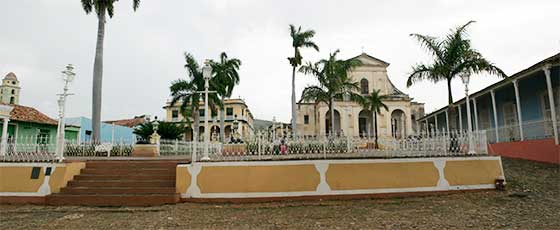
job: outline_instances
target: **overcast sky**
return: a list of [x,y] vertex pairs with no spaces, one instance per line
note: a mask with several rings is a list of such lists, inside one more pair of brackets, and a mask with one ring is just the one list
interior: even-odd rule
[[[115,16],[106,23],[104,62],[102,120],[123,119],[142,114],[164,116],[162,107],[169,97],[169,85],[172,80],[185,77],[183,52],[190,52],[201,61],[207,58],[218,58],[219,52],[226,51],[228,55],[242,60],[240,85],[234,90],[234,96],[245,99],[255,117],[269,120],[273,117],[288,122],[290,118],[290,90],[291,68],[286,58],[292,54],[288,24],[300,25],[305,29],[310,28],[316,31],[315,41],[320,47],[320,52],[303,51],[304,60],[316,61],[337,49],[341,50],[340,58],[348,58],[361,54],[362,48],[366,53],[390,63],[388,70],[389,78],[398,88],[425,105],[427,113],[447,104],[446,84],[425,82],[406,89],[405,82],[413,64],[429,61],[429,57],[416,41],[409,37],[410,32],[443,37],[449,30],[470,20],[478,21],[469,28],[474,47],[508,74],[512,74],[560,51],[560,1],[443,1],[349,1],[323,0],[319,1],[211,0],[190,1],[180,0],[143,0],[137,12],[133,12],[130,0],[121,0],[115,4]],[[97,29],[96,16],[85,14],[78,0],[0,0],[0,75],[15,72],[22,85],[20,104],[34,107],[52,117],[56,116],[56,95],[62,88],[60,72],[69,62],[76,66],[77,77],[70,90],[76,94],[69,98],[67,116],[91,116],[91,95],[93,64]],[[479,90],[499,80],[495,77],[480,76],[471,80],[473,90]],[[298,74],[296,81],[298,98],[304,86],[315,83],[312,77]],[[456,101],[464,93],[458,78],[453,84]]]

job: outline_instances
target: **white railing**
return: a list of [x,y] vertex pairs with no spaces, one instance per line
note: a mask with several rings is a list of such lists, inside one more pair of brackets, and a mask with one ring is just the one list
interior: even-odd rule
[[[58,160],[57,156],[55,154],[56,144],[56,140],[54,137],[44,136],[31,136],[27,137],[8,138],[6,147],[4,155],[0,155],[0,161],[9,162],[53,162]],[[2,145],[0,142],[0,148]]]
[[[0,161],[7,162],[53,162],[61,160],[59,156],[56,155],[56,137],[45,137],[30,136],[26,137],[8,138],[5,155],[0,155]],[[121,156],[125,157],[131,154],[134,141],[122,139],[117,142],[101,142],[97,143],[93,142],[86,142],[74,140],[65,140],[64,144],[63,155],[64,158],[73,157],[116,157]]]
[[[554,137],[552,120],[535,120],[531,121],[526,121],[522,123],[522,125],[524,140],[530,140],[539,139],[550,138]],[[494,128],[485,129],[487,134],[489,143],[504,142],[520,141],[521,140],[519,124],[513,124],[515,125],[501,126],[498,127],[498,141],[496,138],[496,129]]]
[[[222,144],[221,151],[210,151],[210,158],[214,161],[264,160],[283,159],[310,159],[345,158],[387,158],[420,157],[458,156],[481,155],[487,155],[487,141],[485,132],[475,132],[471,133],[472,149],[469,149],[469,134],[461,132],[442,133],[432,133],[400,139],[388,138],[379,138],[375,147],[375,138],[359,137],[333,136],[286,138],[273,138],[257,135],[247,139],[242,143],[232,143]],[[202,156],[200,150],[197,154],[197,160],[201,160]]]

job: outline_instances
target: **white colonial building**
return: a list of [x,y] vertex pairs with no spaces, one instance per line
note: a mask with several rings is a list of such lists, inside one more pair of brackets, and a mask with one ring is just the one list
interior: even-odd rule
[[[402,138],[410,135],[414,135],[419,128],[416,119],[424,116],[424,104],[420,103],[414,102],[412,98],[395,87],[390,80],[387,74],[388,63],[364,53],[353,58],[360,60],[363,64],[350,71],[349,76],[360,85],[360,94],[369,94],[376,90],[380,90],[380,95],[386,95],[387,99],[383,101],[388,107],[387,111],[383,109],[381,113],[377,115],[377,127],[374,127],[373,117],[371,111],[365,109],[358,103],[347,100],[335,101],[334,106],[335,119],[334,126],[334,133],[340,133],[345,135],[358,136],[373,136],[375,128],[377,128],[379,137],[389,137]],[[328,110],[328,106],[324,103],[318,103],[311,101],[300,101],[297,104],[297,115],[296,119],[298,132],[298,135],[314,136],[319,135],[324,135],[330,133],[330,116]]]

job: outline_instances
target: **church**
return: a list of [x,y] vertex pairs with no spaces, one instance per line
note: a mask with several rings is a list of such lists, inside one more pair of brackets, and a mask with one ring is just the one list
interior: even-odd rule
[[298,135],[311,136],[317,136],[332,133],[354,136],[373,136],[376,128],[380,137],[393,137],[398,139],[417,134],[420,130],[419,125],[415,120],[424,116],[424,104],[416,102],[412,98],[395,87],[388,77],[387,70],[389,63],[364,53],[352,58],[360,60],[362,64],[350,71],[348,76],[355,82],[357,82],[360,88],[360,94],[365,95],[372,93],[375,90],[380,90],[380,95],[384,95],[387,97],[382,101],[388,108],[388,110],[381,109],[381,113],[377,115],[377,127],[374,128],[373,113],[356,102],[348,100],[340,100],[334,102],[334,117],[333,132],[329,131],[330,117],[327,104],[301,100],[297,103],[296,120]]

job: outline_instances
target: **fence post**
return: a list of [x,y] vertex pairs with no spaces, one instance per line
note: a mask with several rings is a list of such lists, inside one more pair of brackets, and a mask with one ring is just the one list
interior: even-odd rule
[[351,153],[351,141],[350,143],[351,139],[349,135],[347,137],[347,153]]
[[322,139],[324,140],[323,147],[323,154],[325,160],[326,158],[326,147],[328,143],[327,136],[326,136]]

